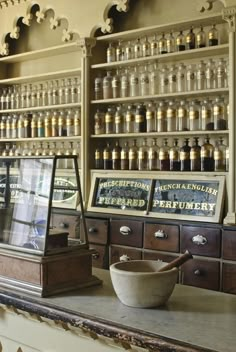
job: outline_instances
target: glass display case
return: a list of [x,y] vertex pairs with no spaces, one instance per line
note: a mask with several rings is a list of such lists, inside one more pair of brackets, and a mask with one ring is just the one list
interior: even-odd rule
[[[77,160],[77,156],[33,156],[35,157],[0,158],[0,259],[2,263],[0,270],[0,287],[27,291],[43,296],[58,292],[99,283],[98,279],[92,276],[92,258],[93,250],[89,249],[80,183]],[[68,199],[76,208],[79,204],[81,221],[83,226],[83,238],[68,239],[68,234],[65,230],[50,228],[50,222],[52,206],[56,206],[63,203],[68,204]],[[66,170],[62,171],[60,164],[70,164],[70,181],[66,175]]]

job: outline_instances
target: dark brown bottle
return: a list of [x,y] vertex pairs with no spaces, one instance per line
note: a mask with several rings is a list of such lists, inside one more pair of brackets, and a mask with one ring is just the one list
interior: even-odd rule
[[201,171],[214,171],[214,148],[212,144],[210,144],[209,139],[209,137],[206,137],[205,140],[204,144],[201,147]]
[[185,43],[184,38],[183,31],[179,31],[181,32],[177,35],[176,40],[176,51],[184,51],[185,49]]
[[223,144],[223,137],[222,139],[220,136],[219,141],[217,141],[214,150],[214,167],[216,172],[220,171],[226,171],[226,152],[227,146]]
[[128,170],[129,168],[129,147],[128,142],[125,142],[125,143],[121,150],[121,170]]
[[190,163],[191,171],[201,171],[201,148],[198,143],[198,138],[194,138],[194,142],[191,148],[190,153]]
[[112,169],[115,170],[120,170],[121,168],[121,146],[120,148],[119,143],[120,142],[116,141],[115,146],[112,150]]
[[178,145],[178,139],[174,139],[174,141],[173,145],[170,149],[169,155],[170,161],[170,171],[180,171],[180,151]]
[[140,104],[139,104],[136,109],[135,113],[135,117],[134,132],[138,133],[142,132],[146,132],[146,109],[144,105]]
[[95,169],[103,169],[104,167],[103,157],[103,153],[102,153],[101,149],[97,148],[95,151]]
[[195,35],[193,31],[193,29],[192,27],[186,36],[186,49],[188,50],[195,49]]
[[162,147],[160,148],[159,155],[160,167],[160,171],[169,171],[170,169],[169,149],[168,143],[168,139],[164,139]]
[[218,30],[216,28],[215,24],[213,24],[212,27],[208,33],[208,45],[210,46],[214,46],[218,45],[219,41],[218,40]]
[[106,170],[108,170],[112,169],[112,154],[110,146],[110,145],[109,141],[103,151],[103,163],[104,167],[102,167]]
[[183,145],[180,150],[180,170],[183,171],[189,171],[191,170],[190,165],[190,153],[191,147],[189,145],[189,139],[186,138]]

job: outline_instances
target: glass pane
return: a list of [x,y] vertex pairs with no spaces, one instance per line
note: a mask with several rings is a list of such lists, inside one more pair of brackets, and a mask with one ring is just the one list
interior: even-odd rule
[[0,171],[0,214],[0,245],[8,245],[40,251],[44,251],[47,228],[50,192],[52,179],[53,163],[53,159],[3,159]]

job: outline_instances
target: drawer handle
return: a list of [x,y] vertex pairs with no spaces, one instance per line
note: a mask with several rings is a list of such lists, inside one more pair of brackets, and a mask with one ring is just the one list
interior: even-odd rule
[[119,258],[121,262],[130,261],[131,259],[128,255],[124,254],[121,256],[119,257],[121,258]]
[[192,238],[192,242],[197,245],[204,245],[208,243],[206,242],[208,242],[206,237],[199,234],[193,237]]
[[61,222],[59,225],[59,227],[64,229],[69,228],[69,224],[67,223]]
[[132,232],[130,228],[126,226],[122,226],[120,229],[120,233],[125,236],[129,235],[130,233],[131,235],[131,231]]
[[202,274],[202,272],[198,269],[197,269],[194,271],[194,275],[199,276],[203,275]]
[[90,227],[88,230],[89,233],[96,233],[97,231],[98,230],[94,227]]
[[159,230],[154,233],[155,238],[165,239],[169,237],[168,236],[163,230]]
[[93,254],[92,253],[92,258],[96,260],[97,259],[99,258],[99,253],[97,252]]

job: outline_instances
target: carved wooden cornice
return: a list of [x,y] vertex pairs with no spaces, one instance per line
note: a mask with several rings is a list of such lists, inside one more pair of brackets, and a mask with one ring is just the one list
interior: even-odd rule
[[228,22],[229,26],[229,31],[231,32],[235,32],[236,28],[235,27],[235,22],[236,10],[236,6],[232,6],[234,7],[231,7],[223,9],[222,14],[223,19]]

